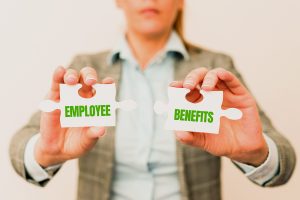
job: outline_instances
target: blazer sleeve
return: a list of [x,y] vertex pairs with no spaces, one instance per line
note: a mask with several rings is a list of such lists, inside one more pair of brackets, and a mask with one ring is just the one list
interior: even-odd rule
[[[279,156],[279,170],[277,174],[273,178],[263,185],[265,187],[270,187],[282,185],[286,183],[290,178],[293,173],[296,163],[296,157],[295,152],[292,146],[288,140],[275,128],[270,119],[262,109],[258,106],[260,118],[262,123],[263,128],[263,132],[269,136],[273,140],[277,147]],[[237,70],[234,65],[233,60],[228,56],[223,54],[219,54],[215,61],[215,65],[219,67],[223,67],[231,72],[247,87],[241,75]],[[240,170],[240,168],[236,165]]]
[[[49,181],[50,180],[46,180],[41,182],[37,182],[32,179],[28,174],[26,171],[24,163],[24,155],[27,142],[36,134],[39,133],[40,129],[40,122],[41,112],[39,111],[35,113],[31,116],[31,117],[27,124],[25,125],[15,133],[11,140],[9,150],[10,158],[12,165],[14,169],[17,173],[19,175],[28,182],[38,186],[45,186]],[[84,57],[80,55],[75,57],[72,61],[70,65],[71,68],[78,69],[88,64],[86,62],[86,56],[84,56],[85,59],[82,59]]]

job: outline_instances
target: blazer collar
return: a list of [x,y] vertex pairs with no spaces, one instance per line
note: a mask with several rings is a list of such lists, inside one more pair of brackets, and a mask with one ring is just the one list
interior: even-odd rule
[[[189,58],[189,55],[187,50],[183,42],[179,36],[176,31],[172,31],[166,44],[164,47],[158,54],[165,55],[170,54],[176,56],[174,57],[182,58],[186,60],[190,59]],[[134,61],[135,59],[133,55],[129,45],[125,34],[123,34],[120,40],[107,57],[106,61],[108,65],[111,65],[116,62],[120,60],[125,60]]]

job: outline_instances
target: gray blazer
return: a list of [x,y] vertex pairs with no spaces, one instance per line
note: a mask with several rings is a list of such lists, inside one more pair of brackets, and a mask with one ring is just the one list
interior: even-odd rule
[[[177,141],[177,161],[182,200],[221,200],[221,194],[220,169],[221,167],[220,158],[210,154],[197,148],[182,144]],[[110,191],[113,174],[114,160],[114,149],[115,127],[110,127],[104,137],[100,139],[93,149],[79,159],[79,172],[78,195],[78,200],[106,200],[110,199]],[[242,77],[236,70],[230,57],[224,54],[216,53],[193,46],[189,44],[188,51],[191,58],[187,61],[180,59],[176,60],[175,65],[175,80],[181,80],[193,69],[202,66],[206,67],[210,69],[218,67],[224,68],[232,72],[242,81]],[[263,124],[263,132],[267,134],[276,144],[279,152],[279,172],[267,183],[263,186],[274,186],[281,185],[287,182],[291,176],[295,166],[296,160],[295,153],[292,147],[286,138],[281,135],[273,126],[270,120],[260,108],[259,111],[260,117]],[[40,183],[36,182],[30,178],[26,172],[24,165],[24,150],[27,142],[33,135],[39,132],[40,120],[40,111],[33,115],[28,123],[15,134],[11,141],[10,148],[10,156],[12,164],[17,173],[27,181],[40,186],[45,186],[48,181]],[[118,88],[120,80],[120,75],[122,72],[121,63],[117,62],[109,67],[106,61],[109,51],[90,55],[77,55],[71,64],[71,67],[78,70],[85,66],[93,66],[97,71],[100,79],[109,76],[115,79]]]

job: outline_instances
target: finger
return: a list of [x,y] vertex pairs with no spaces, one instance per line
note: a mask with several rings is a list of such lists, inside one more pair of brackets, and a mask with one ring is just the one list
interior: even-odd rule
[[176,138],[181,142],[185,144],[195,146],[202,149],[206,151],[208,150],[208,146],[207,145],[209,142],[210,138],[209,138],[207,133],[199,132],[192,132],[180,131],[176,131]]
[[175,132],[176,136],[177,140],[178,140],[183,143],[185,144],[189,144],[189,145],[193,144],[194,139],[194,135],[190,132],[184,131],[177,131]]
[[233,94],[240,95],[247,93],[247,89],[246,88],[234,74],[228,71],[224,70],[219,70],[221,71],[217,71],[217,75],[219,79],[223,81],[227,87]]
[[218,79],[217,72],[223,69],[218,68],[216,69],[211,70],[205,75],[201,88],[204,90],[209,91],[213,90],[216,86],[218,82],[219,78]]
[[94,139],[102,137],[105,133],[105,127],[89,127],[87,131],[87,137],[90,139]]
[[90,127],[86,129],[86,134],[83,134],[81,138],[82,146],[85,150],[89,150],[90,149],[96,144],[97,140],[105,134],[105,128],[103,127]]
[[[202,95],[200,93],[198,88],[196,86],[196,88],[192,90],[186,95],[186,99],[190,102],[195,103],[201,101],[202,97]],[[183,81],[172,81],[169,85],[170,87],[181,88],[183,87]]]
[[65,75],[66,69],[64,67],[60,66],[55,69],[55,70],[52,77],[51,87],[49,92],[47,96],[47,99],[54,100],[59,100],[59,91],[60,91],[59,87],[60,83],[63,83],[64,73]]
[[181,88],[183,87],[183,81],[172,81],[169,85],[170,87]]
[[76,70],[72,69],[67,69],[67,70],[64,76],[64,83],[69,85],[73,85],[78,83],[79,79],[79,76]]
[[102,84],[111,84],[115,82],[113,78],[109,77],[107,77],[102,80]]
[[82,83],[82,87],[79,91],[79,94],[83,97],[89,98],[89,97],[93,96],[94,92],[92,86],[93,84],[97,83],[98,80],[97,73],[94,68],[90,67],[85,67],[80,70],[80,80],[79,78],[81,85]]
[[91,86],[96,83],[97,83],[98,79],[96,70],[94,68],[90,67],[85,67],[80,70],[80,75],[81,81],[84,85]]
[[216,86],[216,90],[221,90],[226,91],[224,90],[229,90],[225,83],[223,82],[225,81],[219,80]]
[[192,70],[186,77],[183,83],[183,87],[191,90],[197,87],[197,84],[198,86],[200,82],[201,83],[207,72],[207,69],[205,68],[199,68]]

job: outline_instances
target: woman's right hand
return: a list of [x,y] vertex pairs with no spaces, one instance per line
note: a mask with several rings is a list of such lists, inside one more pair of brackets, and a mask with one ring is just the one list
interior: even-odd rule
[[[35,147],[35,159],[42,167],[46,167],[65,162],[65,161],[79,157],[91,149],[96,143],[98,139],[104,135],[105,131],[105,127],[93,127],[71,128],[62,128],[60,125],[60,110],[56,110],[48,113],[42,111],[40,125],[40,133],[41,135]],[[55,101],[60,101],[60,95],[59,84],[64,83],[70,85],[80,83],[84,86],[79,90],[80,96],[88,98],[93,96],[93,92],[92,85],[98,82],[97,73],[92,67],[83,67],[79,73],[73,69],[66,69],[62,67],[58,67],[53,74],[51,88],[46,98]],[[107,77],[101,82],[104,84],[110,84],[114,82],[112,78]]]

